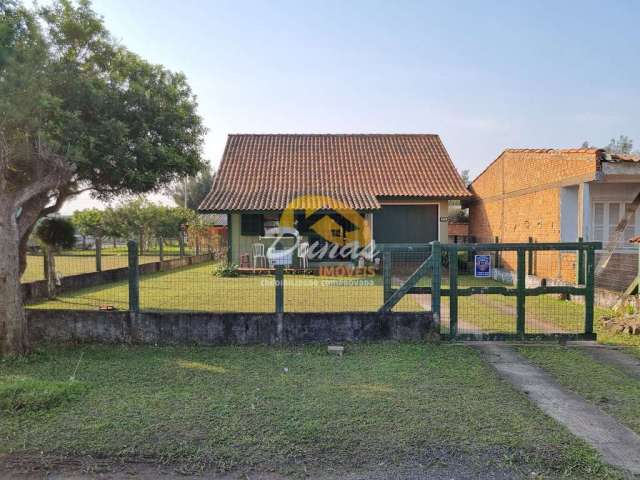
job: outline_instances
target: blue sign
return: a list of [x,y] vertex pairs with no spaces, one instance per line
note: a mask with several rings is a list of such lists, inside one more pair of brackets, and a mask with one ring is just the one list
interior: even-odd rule
[[491,277],[491,255],[475,255],[475,259],[474,266],[475,264],[474,273],[475,277]]

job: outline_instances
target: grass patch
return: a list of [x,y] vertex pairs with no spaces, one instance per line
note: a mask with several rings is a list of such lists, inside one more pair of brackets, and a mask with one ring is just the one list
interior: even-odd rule
[[84,385],[72,380],[62,381],[42,380],[21,376],[3,378],[0,384],[0,411],[11,413],[29,411],[34,412],[49,409],[60,405],[68,401],[78,398],[84,389]]
[[[275,285],[273,276],[245,275],[232,278],[219,277],[214,274],[215,262],[207,262],[193,266],[140,276],[140,305],[143,310],[235,312],[275,312]],[[333,278],[308,275],[285,275],[284,311],[295,312],[357,311],[376,311],[383,303],[383,287],[380,277],[350,278]],[[128,310],[128,281],[122,281],[62,294],[57,299],[33,304],[29,308],[64,309],[95,309],[104,304],[112,305],[121,310]],[[422,307],[410,297],[405,297],[395,310],[410,311],[423,311]]]
[[589,354],[573,348],[527,346],[518,348],[519,352],[526,356],[531,361],[553,375],[560,384],[575,392],[596,405],[638,433],[640,433],[640,417],[638,413],[638,400],[640,396],[640,381],[622,372],[615,367],[594,360]]
[[[327,355],[324,347],[219,347],[215,348],[104,346],[87,346],[76,378],[88,387],[81,399],[46,411],[25,411],[19,415],[0,415],[0,453],[33,453],[77,455],[143,457],[226,470],[258,469],[283,473],[347,469],[375,469],[382,461],[388,466],[414,460],[427,464],[442,460],[442,451],[454,466],[460,457],[498,463],[528,474],[531,470],[577,478],[616,477],[616,473],[602,465],[593,451],[531,405],[525,396],[504,383],[472,350],[461,345],[387,344],[350,345],[342,358]],[[18,375],[46,382],[64,382],[75,369],[80,353],[77,348],[50,348],[23,361],[6,361],[1,364],[0,384],[13,383]]]
[[[85,252],[82,254],[64,255],[56,256],[56,271],[63,276],[68,276],[86,273],[96,272],[96,267],[95,252]],[[33,255],[27,255],[27,266],[21,278],[21,283],[27,283],[37,281],[44,280],[44,263],[43,256]],[[128,257],[126,253],[122,254],[103,254],[101,261],[102,271],[128,267]],[[160,260],[158,255],[143,255],[139,257],[139,264],[156,262]]]

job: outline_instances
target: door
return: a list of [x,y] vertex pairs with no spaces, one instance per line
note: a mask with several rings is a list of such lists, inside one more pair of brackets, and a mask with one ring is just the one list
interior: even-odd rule
[[374,213],[373,223],[374,239],[376,243],[427,243],[438,239],[438,205],[384,205],[382,209]]

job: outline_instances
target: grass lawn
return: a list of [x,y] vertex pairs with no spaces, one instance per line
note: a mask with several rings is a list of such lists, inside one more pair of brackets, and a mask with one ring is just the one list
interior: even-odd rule
[[619,478],[619,473],[601,465],[594,451],[531,405],[526,397],[498,378],[471,348],[455,345],[401,344],[397,343],[350,345],[344,358],[329,356],[323,347],[144,347],[118,346],[50,347],[29,357],[0,362],[0,454],[31,454],[138,458],[142,457],[184,465],[188,470],[203,467],[240,471],[255,469],[280,473],[331,472],[381,469],[380,465],[397,465],[413,461],[424,465],[474,463],[480,468],[489,463],[503,465],[526,478],[533,471],[545,474],[545,478],[565,475],[571,478]]
[[[208,311],[219,312],[275,312],[275,289],[273,276],[242,276],[234,278],[221,278],[213,274],[214,262],[207,262],[195,266],[141,276],[140,289],[140,302],[142,310]],[[383,289],[380,278],[362,278],[353,286],[351,278],[335,278],[304,275],[286,275],[285,280],[285,311],[295,312],[316,311],[375,311],[383,304]],[[57,300],[43,302],[29,306],[35,308],[95,309],[107,303],[125,311],[128,307],[128,281],[123,281],[59,295]],[[421,311],[422,307],[411,297],[406,297],[396,306],[396,310]]]
[[561,384],[592,402],[630,428],[640,434],[640,417],[638,413],[638,399],[640,399],[640,381],[626,374],[615,367],[595,361],[589,354],[574,348],[567,348],[544,346],[529,346],[518,348],[519,352],[554,376],[557,381]]
[[[64,255],[56,256],[56,270],[64,276],[74,275],[96,271],[95,252],[90,252],[84,251],[84,254]],[[43,256],[33,255],[28,255],[27,260],[27,267],[21,279],[22,283],[44,280],[44,265]],[[128,258],[126,253],[119,255],[103,255],[102,259],[102,269],[107,270],[124,267],[128,267]],[[144,255],[139,257],[139,263],[148,263],[160,261],[158,255]]]

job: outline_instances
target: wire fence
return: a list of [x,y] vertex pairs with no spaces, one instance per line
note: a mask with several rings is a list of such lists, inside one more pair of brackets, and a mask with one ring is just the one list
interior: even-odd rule
[[[385,311],[432,312],[440,325],[442,334],[456,336],[555,334],[591,334],[593,322],[593,280],[594,244],[519,245],[511,247],[506,244],[471,245],[441,245],[437,244],[382,246],[374,259],[366,261],[338,262],[313,265],[304,269],[239,269],[226,263],[226,255],[180,258],[173,264],[153,270],[144,268],[145,257],[134,246],[123,261],[133,262],[126,275],[106,284],[62,292],[53,298],[34,303],[31,308],[42,308],[239,313],[310,312],[370,312]],[[573,282],[538,276],[562,265],[563,257],[574,270]]]

